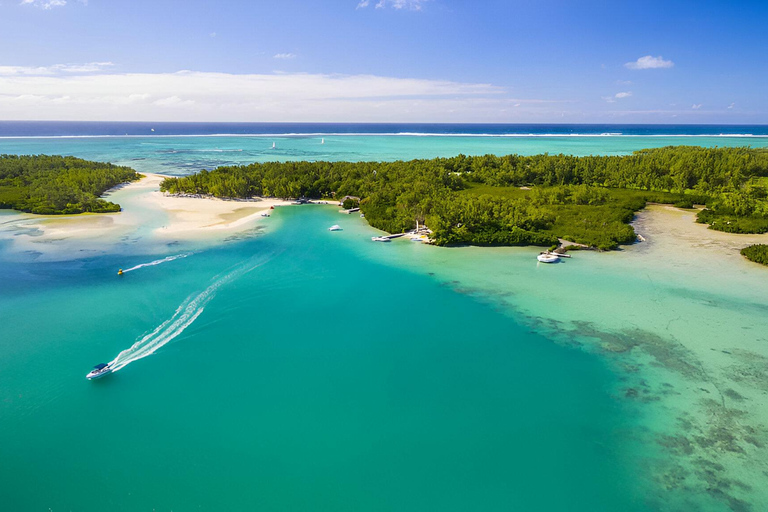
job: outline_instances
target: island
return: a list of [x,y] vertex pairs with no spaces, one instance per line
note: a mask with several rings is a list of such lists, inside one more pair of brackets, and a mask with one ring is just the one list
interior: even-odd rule
[[221,167],[178,178],[165,178],[160,189],[168,194],[203,195],[221,198],[279,197],[338,198],[349,196],[360,197],[360,209],[372,226],[394,234],[411,229],[418,223],[429,225],[435,245],[557,245],[559,238],[607,251],[637,239],[630,223],[636,213],[650,203],[666,203],[685,208],[702,205],[696,219],[713,229],[737,233],[768,233],[768,151],[762,149],[677,146],[638,151],[626,156],[513,155],[501,156],[487,155],[390,162],[273,162]]
[[30,213],[47,215],[91,213],[106,213],[120,211],[120,205],[98,198],[106,191],[118,185],[140,179],[141,175],[132,169],[107,163],[93,162],[69,156],[27,155],[0,155],[0,208],[17,210]]

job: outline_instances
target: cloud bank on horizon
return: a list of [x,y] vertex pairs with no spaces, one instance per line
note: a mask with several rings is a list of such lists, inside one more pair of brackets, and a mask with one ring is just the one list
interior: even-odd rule
[[[183,71],[172,73],[88,73],[103,62],[79,66],[64,65],[36,68],[0,66],[0,117],[7,119],[153,120],[160,121],[184,120],[233,121],[340,121],[452,120],[459,116],[471,116],[478,120],[489,115],[489,111],[514,104],[543,105],[546,101],[511,98],[503,88],[488,84],[384,77],[372,75],[274,74],[239,75],[222,73]],[[70,73],[73,68],[80,68],[80,73]]]

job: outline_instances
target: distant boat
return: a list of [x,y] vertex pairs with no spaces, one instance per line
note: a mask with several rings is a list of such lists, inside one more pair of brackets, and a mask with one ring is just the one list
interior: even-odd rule
[[537,260],[540,262],[547,263],[554,263],[558,261],[559,261],[559,257],[556,255],[551,253],[545,252],[547,253],[542,253],[537,256]]
[[276,144],[277,143],[273,142],[272,147],[272,149],[276,149]]
[[371,237],[372,241],[383,242],[389,242],[391,241],[390,238],[389,238],[385,236],[377,236],[375,237]]
[[86,377],[88,380],[92,380],[100,378],[107,374],[112,372],[112,368],[107,363],[102,363],[95,366],[92,371],[88,373]]
[[324,139],[325,138],[321,138],[321,144],[325,144]]
[[268,211],[261,213],[261,216],[264,217],[270,217],[270,215]]
[[338,225],[334,225],[330,227],[327,229],[330,231],[339,231],[343,229]]

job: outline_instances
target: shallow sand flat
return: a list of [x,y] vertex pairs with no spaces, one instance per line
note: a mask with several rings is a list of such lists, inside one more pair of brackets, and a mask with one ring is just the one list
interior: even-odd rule
[[243,201],[231,201],[208,198],[179,197],[166,195],[158,190],[164,176],[148,173],[140,181],[120,186],[106,193],[104,197],[121,205],[123,209],[120,213],[61,216],[40,216],[20,213],[9,215],[0,227],[0,237],[10,240],[15,251],[20,254],[34,255],[39,259],[64,259],[88,253],[103,254],[114,250],[116,245],[131,244],[131,252],[141,252],[141,245],[145,245],[149,252],[157,251],[152,242],[172,242],[201,241],[209,238],[214,242],[252,228],[262,219],[261,213],[275,206],[287,205],[288,201],[268,198]]

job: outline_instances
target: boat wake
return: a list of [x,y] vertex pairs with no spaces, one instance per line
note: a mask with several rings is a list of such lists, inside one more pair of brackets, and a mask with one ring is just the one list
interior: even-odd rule
[[173,261],[177,259],[184,258],[191,255],[193,253],[184,253],[176,255],[170,256],[165,258],[146,263],[143,263],[127,269],[122,271],[125,273],[146,267],[153,266],[168,262]]
[[171,317],[159,325],[151,332],[142,336],[129,348],[120,352],[117,357],[108,363],[114,373],[133,362],[153,354],[159,349],[177,337],[199,317],[213,298],[220,287],[250,272],[271,260],[271,256],[264,256],[255,261],[251,260],[222,276],[216,276],[213,283],[200,293],[190,295],[186,300],[182,302]]

